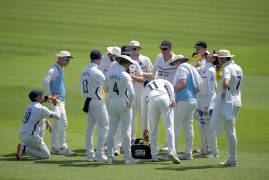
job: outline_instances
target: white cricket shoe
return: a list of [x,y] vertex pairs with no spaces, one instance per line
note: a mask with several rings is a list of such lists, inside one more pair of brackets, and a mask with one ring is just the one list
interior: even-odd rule
[[168,155],[169,159],[175,164],[180,164],[180,161],[177,155],[170,152]]
[[136,164],[140,162],[140,160],[131,158],[132,159],[127,159],[125,160],[125,164]]
[[99,162],[106,162],[108,160],[106,155],[102,154],[103,155],[97,155],[95,156],[95,160]]
[[24,145],[20,143],[17,145],[16,155],[16,159],[19,160],[21,160],[24,153],[25,145]]
[[224,166],[225,167],[237,167],[238,166],[237,161],[226,160],[226,161],[220,163],[220,165]]
[[186,154],[186,153],[178,158],[181,160],[193,160],[193,158],[192,154]]
[[69,150],[71,149],[65,148],[61,148],[59,152],[61,155],[70,156],[72,156],[76,155],[76,152]]
[[113,159],[111,158],[107,158],[107,162],[109,165],[113,165],[112,164]]
[[159,160],[157,155],[153,155],[151,159],[151,161],[156,162],[160,161]]
[[51,152],[51,154],[60,155],[60,150],[56,148],[52,147],[50,154]]
[[168,152],[168,148],[169,147],[165,146],[161,148],[160,151],[163,152]]

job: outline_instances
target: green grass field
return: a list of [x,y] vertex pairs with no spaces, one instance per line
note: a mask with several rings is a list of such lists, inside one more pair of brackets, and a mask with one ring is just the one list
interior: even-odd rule
[[[133,1],[121,0],[0,0],[0,100],[1,104],[0,113],[0,179],[99,179],[155,179],[192,179],[223,180],[227,179],[246,180],[269,180],[269,168],[267,164],[269,160],[269,69],[268,57],[269,43],[269,1],[263,0],[225,0],[221,1],[205,0],[201,1],[191,0],[186,1],[180,0],[139,0]],[[243,95],[243,105],[237,122],[238,142],[238,157],[240,166],[236,168],[221,168],[216,165],[226,159],[227,145],[223,134],[219,139],[219,145],[221,157],[217,159],[195,159],[191,161],[184,161],[178,166],[167,161],[155,163],[147,162],[137,165],[125,166],[121,157],[116,160],[116,164],[111,166],[103,164],[87,162],[85,156],[85,114],[81,111],[83,100],[79,92],[79,74],[88,62],[90,50],[94,48],[100,49],[104,54],[106,46],[125,44],[133,39],[141,41],[143,48],[142,53],[148,56],[154,61],[155,56],[159,53],[158,47],[161,40],[168,39],[173,42],[175,53],[190,56],[193,51],[193,45],[198,40],[206,40],[209,45],[209,50],[224,48],[229,49],[236,55],[235,61],[242,66],[245,76]],[[28,101],[27,95],[30,90],[36,88],[42,88],[42,80],[49,67],[57,60],[55,54],[60,50],[70,50],[77,58],[65,69],[65,79],[67,90],[67,109],[69,122],[68,135],[67,139],[70,147],[78,152],[78,156],[70,158],[61,156],[54,156],[49,160],[39,160],[27,158],[22,161],[15,161],[15,152],[16,146],[19,141],[18,132],[24,112],[24,108]],[[160,147],[164,142],[164,130],[162,125],[159,140]],[[50,133],[46,132],[46,142],[50,146]],[[194,147],[199,147],[198,137],[196,135]],[[181,134],[180,146],[183,151],[183,138]]]

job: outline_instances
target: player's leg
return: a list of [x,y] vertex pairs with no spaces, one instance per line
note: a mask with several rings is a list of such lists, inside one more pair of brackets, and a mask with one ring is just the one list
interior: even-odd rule
[[183,120],[184,120],[186,116],[185,111],[186,111],[185,109],[186,107],[184,106],[184,102],[179,101],[179,103],[178,101],[175,108],[174,119],[174,123],[175,139],[175,147],[177,152],[179,152],[178,143],[179,139],[180,129],[182,128],[183,124]]
[[184,110],[185,110],[184,114],[186,114],[185,118],[183,121],[183,129],[185,137],[185,154],[182,158],[182,159],[189,160],[193,159],[192,156],[192,152],[194,137],[193,120],[194,113],[196,108],[196,103],[192,102],[185,102],[185,106]]
[[94,110],[91,109],[93,102],[91,102],[89,108],[90,111],[87,114],[87,119],[86,136],[86,152],[88,161],[94,161],[95,156],[94,155],[94,149],[93,142],[94,130],[96,127],[96,120],[94,118]]
[[96,156],[96,160],[101,161],[107,160],[106,159],[106,158],[103,154],[103,149],[106,136],[107,138],[108,126],[108,115],[106,107],[104,101],[96,100],[97,101],[93,101],[94,107],[92,110],[93,110],[94,120],[95,118],[98,128],[98,136],[97,147]]
[[131,139],[134,140],[136,139],[136,116],[137,108],[136,104],[137,96],[135,96],[135,102],[132,107],[131,123]]
[[67,144],[66,143],[66,131],[68,124],[67,118],[66,115],[65,104],[64,102],[60,102],[59,104],[60,112],[60,119],[58,120],[59,122],[58,134],[60,149],[64,149],[68,148]]
[[119,124],[117,128],[116,132],[114,136],[114,146],[113,148],[115,155],[119,155],[121,152],[120,153],[122,144],[123,141],[122,136],[122,124],[120,121]]
[[[52,146],[51,153],[54,154],[59,154],[60,152],[60,147],[58,137],[59,121],[59,120],[54,119],[52,125],[51,140],[52,145],[50,146]],[[55,106],[52,104],[50,104],[52,109],[54,112],[57,111],[59,112],[59,106]],[[58,110],[55,109],[58,108]]]
[[50,153],[46,144],[44,143],[43,138],[42,138],[38,136],[26,135],[28,136],[22,136],[21,138],[23,141],[26,147],[25,148],[25,152],[29,155],[33,157],[39,158],[42,159],[49,159],[50,157]]
[[116,109],[117,103],[112,99],[111,101],[110,99],[109,110],[109,114],[108,112],[109,118],[109,126],[107,138],[107,150],[108,162],[111,163],[114,156],[113,149],[114,141],[114,137],[115,135],[120,122],[120,117]]
[[201,152],[198,154],[202,156],[205,155],[206,155],[207,151],[207,140],[206,125],[206,121],[205,116],[201,110],[197,110],[198,115],[199,131],[200,138],[201,148]]
[[233,120],[222,119],[224,120],[223,121],[224,128],[228,142],[229,151],[228,152],[228,158],[227,160],[231,162],[236,162],[237,160],[237,141],[235,125],[235,121]]
[[158,132],[159,120],[161,111],[159,103],[159,101],[155,99],[158,97],[153,97],[155,98],[151,98],[148,103],[148,112],[149,128],[150,126],[149,133],[149,138],[151,150],[152,159],[155,160],[157,160],[158,153],[157,146],[157,140]]

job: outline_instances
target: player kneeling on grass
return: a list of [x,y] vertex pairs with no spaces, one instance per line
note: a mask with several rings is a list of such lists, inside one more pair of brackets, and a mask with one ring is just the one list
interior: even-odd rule
[[44,131],[44,122],[50,129],[50,126],[47,120],[44,120],[44,117],[48,117],[52,118],[59,119],[60,112],[53,112],[41,104],[49,99],[50,99],[55,106],[57,105],[57,96],[43,96],[42,92],[38,90],[34,90],[29,93],[29,99],[33,102],[26,106],[25,114],[22,125],[20,129],[20,138],[24,144],[18,144],[17,148],[16,157],[17,160],[21,160],[24,153],[37,158],[46,159],[50,158],[50,152],[48,148],[43,139]]
[[163,118],[165,122],[166,132],[168,151],[169,152],[168,156],[171,161],[176,164],[180,164],[180,160],[178,158],[175,147],[174,121],[174,113],[173,109],[176,105],[173,85],[169,81],[162,79],[159,79],[151,81],[145,81],[144,84],[145,88],[144,89],[142,98],[143,100],[142,110],[143,114],[143,122],[145,123],[144,127],[147,127],[148,121],[149,121],[150,132],[149,139],[151,143],[150,145],[151,149],[152,161],[158,161],[157,142],[158,129],[160,116],[161,112],[163,114]]

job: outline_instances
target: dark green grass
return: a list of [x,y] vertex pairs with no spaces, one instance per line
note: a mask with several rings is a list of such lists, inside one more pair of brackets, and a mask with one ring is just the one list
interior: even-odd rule
[[[202,1],[190,0],[169,0],[165,1],[155,0],[142,1],[108,0],[28,0],[24,1],[16,0],[0,0],[0,100],[1,104],[0,113],[0,179],[118,179],[218,179],[223,180],[227,179],[250,180],[257,179],[261,180],[269,178],[269,169],[267,163],[269,159],[269,130],[268,126],[269,108],[269,70],[268,56],[269,42],[269,2],[264,0],[226,0],[220,1],[206,0]],[[209,50],[220,49],[230,49],[235,56],[235,61],[242,66],[245,76],[243,95],[243,105],[237,122],[239,167],[235,168],[221,168],[217,165],[226,158],[227,148],[226,139],[223,134],[218,138],[221,157],[217,159],[197,159],[185,162],[178,166],[167,161],[155,163],[143,161],[141,165],[125,166],[121,157],[116,159],[115,165],[110,166],[104,164],[85,162],[85,115],[81,110],[83,100],[79,92],[79,74],[88,63],[89,51],[94,48],[100,49],[104,53],[107,46],[124,44],[133,39],[141,41],[143,47],[142,52],[153,60],[159,52],[158,46],[161,40],[170,39],[173,43],[173,49],[175,53],[190,56],[193,51],[193,44],[198,40],[202,39],[207,41],[209,45]],[[69,124],[67,138],[69,146],[80,154],[76,157],[52,156],[52,160],[38,160],[26,157],[22,162],[15,161],[14,156],[16,146],[19,141],[18,133],[25,106],[28,102],[27,95],[32,88],[42,88],[42,80],[49,67],[56,61],[55,54],[60,50],[70,50],[76,57],[65,70],[65,79],[67,90],[67,99],[66,106],[68,114]],[[163,125],[161,121],[159,140],[159,146],[163,145],[165,137]],[[182,152],[185,147],[181,133],[179,148]],[[50,147],[50,134],[46,132],[46,141]],[[196,135],[194,148],[199,147],[199,139]],[[137,132],[140,137],[142,132]]]

